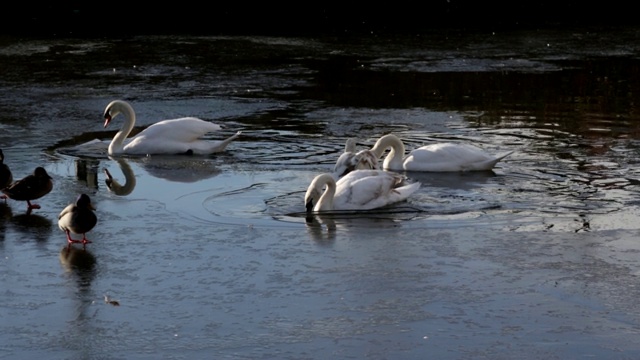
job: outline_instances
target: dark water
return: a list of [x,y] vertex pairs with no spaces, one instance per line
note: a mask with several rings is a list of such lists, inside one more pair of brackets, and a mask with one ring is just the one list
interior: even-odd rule
[[[118,39],[0,39],[0,88],[0,145],[16,179],[43,165],[54,178],[54,191],[38,201],[43,207],[26,216],[26,205],[15,201],[0,202],[0,292],[0,358],[121,359],[252,358],[311,359],[340,358],[407,359],[514,359],[639,358],[640,348],[638,232],[640,176],[636,167],[640,147],[636,103],[639,90],[638,28],[580,28],[499,33],[442,31],[413,36],[305,37],[143,36]],[[440,141],[469,142],[495,153],[515,151],[492,172],[452,174],[407,173],[408,177],[424,185],[408,202],[375,213],[305,218],[303,194],[314,175],[331,170],[348,137],[358,138],[358,149],[372,146],[377,138],[390,131],[401,137],[409,148]],[[221,154],[199,157],[109,158],[104,151],[78,151],[70,148],[91,140],[112,138],[118,127],[103,129],[102,111],[115,98],[129,100],[137,111],[139,128],[166,117],[195,116],[222,124],[226,129],[209,137],[218,140],[240,130],[244,133]],[[66,237],[57,225],[57,214],[82,191],[91,195],[100,221],[88,237],[94,241],[84,250],[63,251]],[[120,193],[110,192],[105,185],[104,167],[125,187]]]

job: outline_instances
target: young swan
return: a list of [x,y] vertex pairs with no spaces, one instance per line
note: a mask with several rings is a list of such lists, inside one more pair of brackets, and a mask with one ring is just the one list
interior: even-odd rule
[[371,150],[379,159],[384,154],[387,148],[392,148],[383,163],[383,168],[387,170],[400,171],[445,172],[472,171],[483,171],[490,170],[501,160],[513,152],[509,152],[498,156],[491,155],[479,148],[468,144],[446,143],[427,145],[411,151],[408,155],[404,157],[405,147],[401,140],[393,134],[388,134],[379,139]]
[[328,173],[319,175],[315,177],[308,188],[304,199],[307,212],[316,212],[338,210],[369,210],[379,208],[394,203],[405,200],[420,187],[420,183],[412,183],[404,186],[405,177],[399,174],[380,170],[354,170],[346,175],[336,182],[332,174]]
[[370,150],[362,150],[356,153],[356,139],[350,138],[346,140],[344,153],[342,153],[336,162],[332,175],[336,181],[343,176],[354,170],[373,169],[379,169],[378,162],[378,156]]

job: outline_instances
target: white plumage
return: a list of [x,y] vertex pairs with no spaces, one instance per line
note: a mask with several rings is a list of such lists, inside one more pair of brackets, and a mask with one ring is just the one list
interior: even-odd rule
[[378,158],[375,153],[367,149],[356,152],[356,141],[352,137],[346,140],[344,153],[342,153],[336,162],[332,175],[336,180],[354,170],[373,169],[378,169]]
[[379,170],[354,170],[346,175],[336,182],[331,173],[322,174],[315,177],[309,186],[305,195],[305,203],[307,211],[356,210],[369,210],[374,209],[405,200],[420,187],[420,183],[405,184],[405,177],[396,173]]
[[230,142],[240,135],[241,131],[222,141],[210,141],[201,139],[205,134],[221,130],[219,125],[196,118],[188,117],[161,121],[153,124],[132,138],[127,139],[135,124],[136,118],[134,110],[127,102],[120,100],[115,100],[106,106],[104,114],[105,121],[104,128],[108,126],[112,119],[121,113],[125,117],[125,121],[120,131],[115,135],[108,148],[108,155],[115,155],[123,154],[138,155],[161,154],[208,154],[223,151]]
[[393,134],[388,134],[379,139],[371,150],[378,159],[385,153],[386,149],[391,148],[383,163],[384,170],[403,171],[444,172],[477,171],[490,170],[501,160],[513,152],[509,152],[498,156],[490,155],[482,149],[469,144],[442,143],[427,145],[411,151],[408,155],[404,157],[405,147],[401,140]]

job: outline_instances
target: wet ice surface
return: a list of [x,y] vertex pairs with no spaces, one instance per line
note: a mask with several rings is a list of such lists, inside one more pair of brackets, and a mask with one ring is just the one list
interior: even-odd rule
[[[636,32],[632,30],[616,35],[617,43],[577,46],[597,37],[585,31],[568,34],[542,33],[514,36],[408,42],[351,40],[350,45],[311,39],[241,38],[138,38],[123,42],[97,41],[23,41],[4,45],[0,53],[11,71],[0,85],[10,94],[1,100],[0,145],[17,179],[43,164],[55,180],[54,191],[38,201],[43,207],[27,217],[23,202],[0,202],[0,246],[3,301],[0,305],[0,358],[112,358],[116,359],[255,358],[432,358],[637,358],[640,354],[638,299],[638,192],[636,115],[624,107],[625,92],[612,85],[614,106],[596,95],[611,83],[624,85],[626,70],[636,65],[636,49],[623,40]],[[331,170],[348,137],[358,137],[358,149],[372,146],[378,136],[394,131],[412,148],[435,141],[468,141],[495,153],[516,150],[492,172],[455,174],[407,173],[410,180],[424,184],[408,202],[365,215],[304,216],[303,194],[314,175]],[[102,129],[101,114],[112,98],[126,98],[134,104],[142,127],[156,119],[192,115],[225,125],[224,133],[209,135],[216,140],[242,129],[243,135],[222,154],[204,157],[152,157],[110,159],[101,150],[74,151],[69,148],[97,138],[108,141],[117,129]],[[64,251],[65,235],[57,226],[57,214],[81,192],[89,193],[100,217],[86,251]],[[104,167],[126,188],[119,195],[105,188]],[[588,67],[604,80],[565,73]],[[599,73],[613,64],[619,72]],[[105,295],[120,305],[105,303]]]

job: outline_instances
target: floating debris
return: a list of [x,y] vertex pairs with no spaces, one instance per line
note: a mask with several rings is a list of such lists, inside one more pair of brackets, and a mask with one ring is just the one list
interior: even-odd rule
[[120,305],[119,301],[111,299],[108,295],[105,294],[104,296],[104,300],[106,304],[109,304],[115,306],[120,306]]

